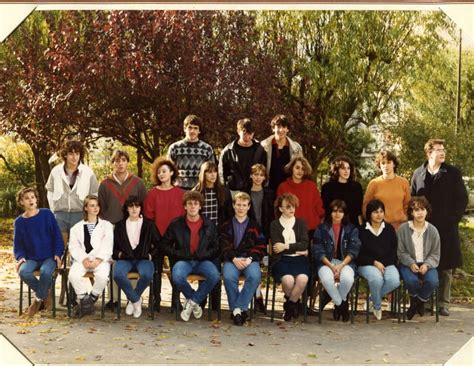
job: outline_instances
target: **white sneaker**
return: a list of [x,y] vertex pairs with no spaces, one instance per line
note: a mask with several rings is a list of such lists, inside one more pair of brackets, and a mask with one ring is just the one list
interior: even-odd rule
[[382,309],[374,309],[373,312],[374,315],[377,320],[381,320],[382,318]]
[[181,317],[183,321],[189,321],[191,314],[193,311],[193,307],[190,300],[186,300],[184,307],[180,314]]
[[142,312],[142,299],[140,298],[138,302],[134,303],[133,304],[133,317],[135,318],[139,318],[141,316]]
[[131,315],[132,315],[134,310],[133,303],[130,301],[128,301],[127,304],[125,311],[126,314],[130,316]]
[[201,306],[198,304],[193,302],[192,307],[192,311],[195,318],[198,319],[202,317],[202,313],[203,313]]

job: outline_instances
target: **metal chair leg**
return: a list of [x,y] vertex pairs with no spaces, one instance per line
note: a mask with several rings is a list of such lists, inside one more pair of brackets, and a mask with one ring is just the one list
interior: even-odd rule
[[20,277],[20,291],[19,308],[19,315],[21,316],[23,312],[23,281]]
[[275,321],[274,320],[275,303],[276,293],[276,283],[277,282],[273,281],[272,299],[272,303],[271,318],[271,322]]

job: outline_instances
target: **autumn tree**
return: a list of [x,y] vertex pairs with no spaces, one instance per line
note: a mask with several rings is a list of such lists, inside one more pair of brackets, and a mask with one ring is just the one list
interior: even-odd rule
[[444,44],[439,31],[449,28],[450,24],[441,13],[421,12],[356,11],[352,12],[332,11],[302,12],[263,12],[258,15],[258,25],[261,34],[260,45],[261,52],[275,61],[277,72],[273,86],[278,90],[282,103],[281,112],[289,114],[294,122],[294,134],[306,149],[305,153],[316,167],[328,156],[349,150],[353,147],[349,142],[350,130],[357,135],[357,128],[379,123],[387,113],[400,107],[403,91],[410,88],[417,81],[410,76],[415,70],[425,67],[430,61],[429,55]]

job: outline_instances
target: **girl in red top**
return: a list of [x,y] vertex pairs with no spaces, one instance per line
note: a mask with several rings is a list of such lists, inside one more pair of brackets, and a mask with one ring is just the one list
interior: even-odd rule
[[305,220],[311,239],[314,231],[320,223],[324,215],[323,203],[317,185],[311,179],[312,169],[307,159],[303,157],[294,157],[285,167],[285,171],[289,177],[279,185],[277,192],[277,197],[286,192],[292,193],[298,197],[300,203],[296,210],[295,217]]
[[[175,185],[178,175],[178,170],[173,162],[163,157],[157,157],[151,167],[151,179],[155,186],[150,189],[144,201],[144,216],[148,219],[154,221],[159,232],[163,237],[169,225],[174,218],[184,215],[183,199],[184,190]],[[156,278],[154,291],[155,307],[159,312],[161,297],[161,276],[164,259],[163,253],[160,250],[155,258],[155,268],[158,274]]]

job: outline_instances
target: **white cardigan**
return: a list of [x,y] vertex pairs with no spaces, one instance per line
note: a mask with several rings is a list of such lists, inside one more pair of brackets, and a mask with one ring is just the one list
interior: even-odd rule
[[71,228],[69,242],[69,248],[71,256],[74,261],[82,262],[85,258],[99,258],[105,261],[111,260],[113,249],[113,225],[107,221],[99,218],[97,225],[91,235],[91,245],[94,249],[87,254],[84,243],[84,226],[85,222],[83,219]]

